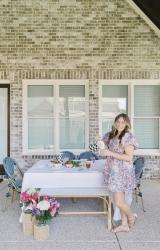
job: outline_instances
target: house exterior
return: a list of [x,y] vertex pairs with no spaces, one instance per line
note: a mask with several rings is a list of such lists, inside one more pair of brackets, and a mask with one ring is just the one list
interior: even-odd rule
[[102,135],[110,129],[114,117],[117,113],[124,112],[128,113],[131,119],[132,129],[140,144],[140,149],[136,151],[135,156],[140,155],[145,156],[145,178],[160,178],[160,37],[159,30],[154,29],[134,8],[127,0],[44,0],[40,1],[24,0],[15,1],[5,0],[0,5],[1,30],[0,47],[0,98],[1,105],[0,109],[1,133],[2,142],[0,147],[1,163],[5,155],[9,154],[20,163],[24,160],[30,165],[39,159],[50,158],[53,154],[63,150],[69,150],[78,153],[87,150],[90,143],[94,142],[97,134]]

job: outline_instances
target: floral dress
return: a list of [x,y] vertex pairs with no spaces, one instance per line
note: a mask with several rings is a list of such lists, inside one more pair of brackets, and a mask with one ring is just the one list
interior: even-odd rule
[[[132,161],[128,162],[129,161],[119,160],[112,157],[107,157],[105,165],[104,174],[104,180],[107,186],[109,192],[119,192],[130,193],[135,187],[135,171],[134,166]],[[110,151],[120,154],[124,154],[125,152],[125,147],[128,145],[133,145],[135,150],[138,146],[138,142],[137,144],[135,137],[130,132],[126,132],[124,136],[122,138],[121,143],[119,143],[119,139],[115,138],[109,140],[109,133],[105,134],[103,138],[103,140]]]

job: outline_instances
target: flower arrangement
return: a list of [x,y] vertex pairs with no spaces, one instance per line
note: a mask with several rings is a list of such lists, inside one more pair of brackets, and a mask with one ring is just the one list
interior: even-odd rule
[[95,152],[99,152],[97,151],[101,150],[105,149],[105,143],[104,142],[99,135],[96,135],[96,142],[89,145],[89,147],[90,151]]
[[39,195],[37,190],[32,188],[31,188],[26,191],[21,193],[20,196],[20,206],[23,207],[24,212],[28,212],[28,213],[30,212],[31,214],[32,209],[32,207],[31,209],[32,204],[36,204],[38,201],[38,199]]
[[50,223],[51,219],[57,215],[58,214],[58,210],[60,206],[60,204],[54,199],[56,198],[52,198],[46,195],[40,197],[40,201],[37,203],[32,204],[32,213],[34,217],[35,215],[35,221],[37,225],[45,225]]

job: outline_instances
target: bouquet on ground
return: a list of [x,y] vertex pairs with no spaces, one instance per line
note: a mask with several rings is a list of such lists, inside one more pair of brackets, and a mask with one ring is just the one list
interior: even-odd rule
[[35,217],[35,223],[38,225],[45,225],[50,223],[51,219],[57,215],[60,205],[55,199],[56,198],[52,198],[46,195],[45,195],[41,197],[38,203],[34,203],[32,206],[32,213]]
[[27,189],[24,193],[23,191],[20,195],[20,206],[23,207],[23,211],[26,213],[31,213],[32,211],[32,206],[33,204],[37,204],[39,195],[38,190],[33,188],[29,188],[31,189]]

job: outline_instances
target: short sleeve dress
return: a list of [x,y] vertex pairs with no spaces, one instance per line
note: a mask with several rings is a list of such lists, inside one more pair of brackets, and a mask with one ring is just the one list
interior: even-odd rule
[[[135,187],[135,170],[134,168],[133,161],[127,162],[129,161],[119,160],[112,157],[107,157],[105,165],[104,174],[104,180],[107,186],[108,190],[109,191],[113,193],[115,192],[119,192],[130,193]],[[105,143],[109,150],[116,153],[123,154],[125,153],[125,147],[128,145],[133,145],[135,150],[138,146],[138,144],[135,138],[131,132],[126,132],[124,136],[122,138],[121,143],[119,143],[119,139],[115,138],[109,140],[109,133],[105,134],[103,138],[104,143]]]

